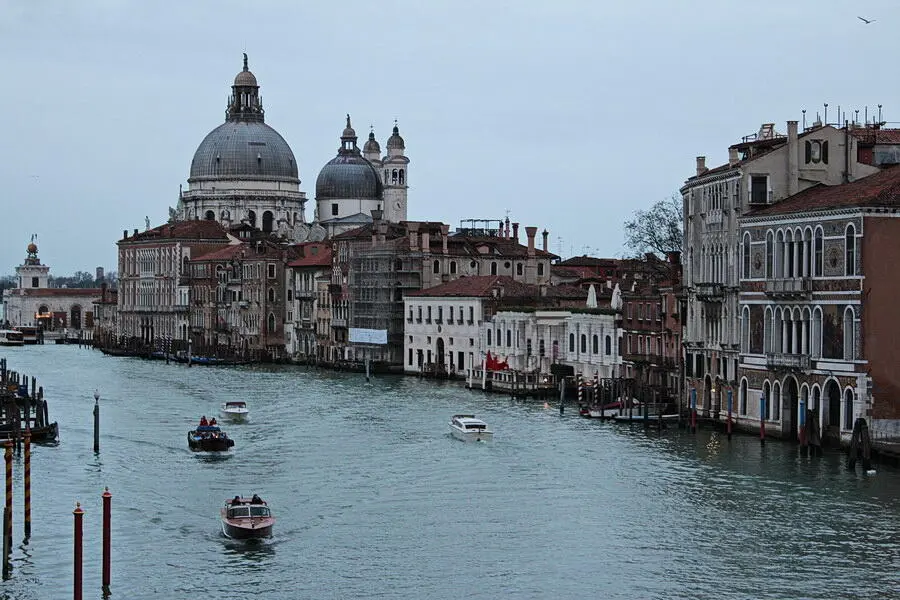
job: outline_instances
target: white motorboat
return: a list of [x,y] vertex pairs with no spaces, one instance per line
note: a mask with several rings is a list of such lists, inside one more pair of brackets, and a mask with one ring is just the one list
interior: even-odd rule
[[449,425],[451,434],[454,438],[466,441],[492,441],[493,433],[488,427],[486,423],[472,415],[454,415],[451,419]]
[[247,418],[249,411],[244,401],[227,401],[222,405],[221,416],[232,421],[242,421]]
[[660,414],[665,407],[664,405],[650,404],[645,405],[636,401],[630,408],[621,405],[613,411],[609,416],[616,421],[632,421],[636,422],[651,421],[658,421],[660,420],[667,421],[679,418],[677,414]]
[[24,338],[22,332],[15,330],[0,330],[0,346],[20,346],[24,345]]

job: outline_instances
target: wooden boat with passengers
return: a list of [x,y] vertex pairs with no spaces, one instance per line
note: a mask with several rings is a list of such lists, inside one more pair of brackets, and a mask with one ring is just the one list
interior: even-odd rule
[[251,499],[238,496],[226,501],[220,512],[223,535],[233,539],[259,539],[271,536],[275,520],[267,503],[255,494]]

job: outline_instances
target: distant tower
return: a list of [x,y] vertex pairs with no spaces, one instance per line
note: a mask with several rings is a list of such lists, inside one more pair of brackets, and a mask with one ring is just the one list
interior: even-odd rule
[[407,221],[408,166],[409,160],[405,155],[405,143],[399,132],[396,120],[392,134],[386,143],[387,153],[382,162],[381,170],[384,187],[385,211],[386,219],[393,222]]
[[27,255],[22,265],[16,267],[16,273],[18,280],[18,288],[24,288],[43,289],[49,287],[49,267],[41,264],[38,254],[38,247],[33,241],[27,245]]
[[[379,170],[379,175],[382,166],[381,153],[381,149],[379,144],[375,138],[374,130],[370,129],[368,139],[364,145],[363,150],[363,156],[372,163],[375,168]],[[386,183],[383,180],[382,183]]]

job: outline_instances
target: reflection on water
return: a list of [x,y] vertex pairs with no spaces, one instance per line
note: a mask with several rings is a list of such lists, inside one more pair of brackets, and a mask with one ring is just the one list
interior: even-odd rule
[[[14,579],[0,585],[0,598],[51,599],[71,596],[72,509],[77,500],[84,506],[85,596],[100,592],[101,491],[108,485],[113,495],[113,597],[141,598],[254,595],[259,598],[457,598],[463,589],[468,598],[825,598],[900,597],[900,472],[880,465],[876,477],[846,470],[840,453],[801,458],[794,446],[737,435],[730,441],[722,434],[596,422],[549,406],[467,391],[456,384],[379,376],[368,385],[360,375],[287,367],[206,368],[108,357],[70,346],[39,346],[0,352],[15,370],[39,377],[62,433],[59,447],[34,447],[32,468],[33,536],[13,551]],[[219,509],[227,498],[257,493],[267,499],[277,518],[274,538],[257,542],[230,541],[221,531]],[[247,400],[253,420],[223,425],[236,444],[227,454],[192,453],[185,436],[202,414],[215,415],[225,400]],[[458,443],[446,430],[449,415],[472,412],[487,421],[496,434],[491,445]],[[93,389],[101,390],[101,454],[92,453]],[[16,538],[21,539],[21,459],[14,463]]]

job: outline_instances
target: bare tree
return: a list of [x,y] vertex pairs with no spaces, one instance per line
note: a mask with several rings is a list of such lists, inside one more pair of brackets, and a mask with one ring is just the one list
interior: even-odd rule
[[635,211],[632,219],[626,221],[624,225],[625,233],[625,248],[636,255],[642,255],[649,252],[653,253],[662,258],[667,252],[674,251],[682,252],[683,242],[683,209],[681,197],[674,195],[666,199],[658,201],[648,209]]

